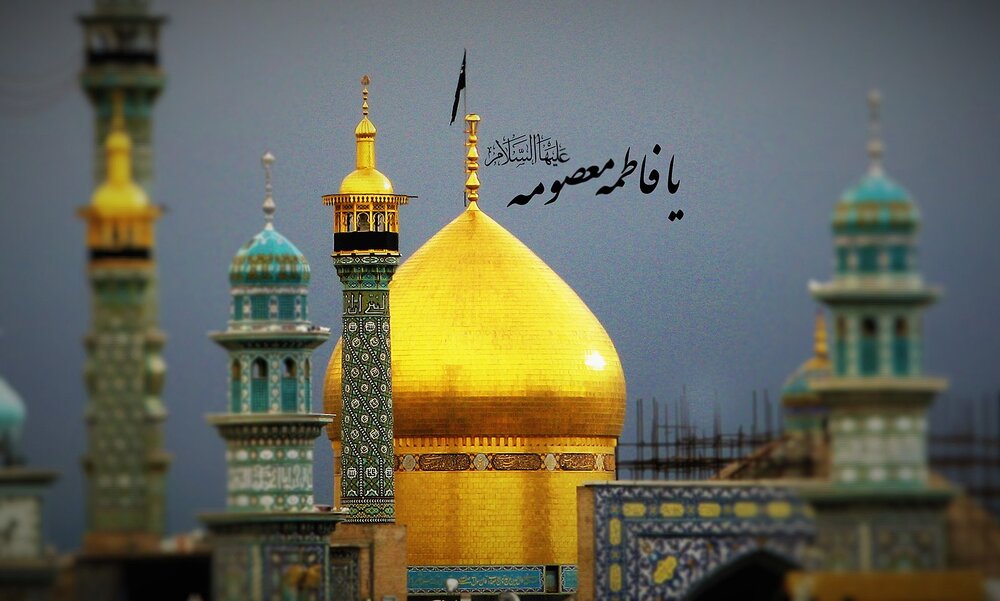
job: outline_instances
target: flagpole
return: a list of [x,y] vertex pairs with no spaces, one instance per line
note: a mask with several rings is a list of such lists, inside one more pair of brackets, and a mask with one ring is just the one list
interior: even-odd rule
[[[468,115],[467,103],[468,89],[467,80],[468,82],[467,71],[467,48],[463,48],[463,64],[462,71],[464,80],[463,84],[463,109],[464,115]],[[468,207],[467,191],[464,186],[464,177],[463,179],[463,190],[462,194],[463,198],[463,207]],[[468,176],[467,166],[464,170],[466,177]],[[467,165],[467,160],[462,162]],[[468,130],[464,133],[468,134]],[[467,121],[466,124],[468,126]]]

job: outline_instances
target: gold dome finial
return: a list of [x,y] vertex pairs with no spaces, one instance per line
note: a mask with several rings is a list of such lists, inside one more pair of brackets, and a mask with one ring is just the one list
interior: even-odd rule
[[467,114],[465,118],[468,128],[466,131],[468,138],[466,144],[469,148],[466,157],[466,166],[465,171],[468,175],[465,184],[466,196],[470,210],[478,210],[478,200],[479,196],[478,191],[480,184],[477,173],[479,168],[478,161],[479,158],[477,144],[478,141],[477,130],[480,119],[479,115],[475,114]]
[[95,192],[92,198],[92,205],[105,214],[125,213],[144,208],[148,205],[148,199],[143,189],[133,182],[131,170],[131,140],[125,128],[124,109],[124,99],[122,91],[118,90],[113,94],[111,128],[105,142],[106,166],[106,180]]
[[367,74],[363,75],[361,79],[363,100],[362,109],[363,116],[367,117],[369,111],[368,100],[368,91],[367,87],[370,83],[370,78]]
[[124,99],[122,90],[115,90],[112,97],[112,116],[110,126],[110,131],[105,143],[107,170],[107,181],[131,181],[131,166],[130,161],[131,141],[125,129],[124,110]]
[[362,108],[363,118],[355,129],[356,143],[356,169],[374,169],[376,165],[374,143],[377,131],[373,123],[369,120],[368,87],[371,78],[366,74],[361,78],[363,99]]
[[342,180],[339,194],[393,194],[393,187],[391,181],[383,174],[376,169],[375,141],[377,130],[369,118],[368,86],[371,82],[371,77],[367,74],[361,77],[363,103],[362,108],[363,117],[355,129],[356,147],[356,169]]
[[824,314],[822,310],[818,310],[816,315],[814,337],[814,355],[816,359],[823,360],[828,360],[828,355],[827,334],[825,324]]

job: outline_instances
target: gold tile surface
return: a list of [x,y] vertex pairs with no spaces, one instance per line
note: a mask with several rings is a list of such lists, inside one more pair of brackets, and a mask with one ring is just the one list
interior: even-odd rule
[[[408,542],[407,559],[409,565],[478,565],[575,564],[577,555],[577,486],[587,482],[606,481],[613,479],[612,472],[576,471],[526,471],[396,472],[396,500],[397,522],[406,525]],[[506,451],[529,452],[566,451],[563,445],[546,445],[541,441],[518,447],[503,446]],[[604,445],[586,448],[593,453],[614,453],[614,439],[606,439]],[[489,453],[499,450],[499,446],[462,447],[465,451]],[[414,447],[406,447],[407,452],[412,452]]]
[[[390,286],[390,315],[395,436],[517,435],[522,436],[618,436],[622,429],[625,407],[625,381],[619,357],[604,328],[572,289],[524,244],[480,210],[466,210],[425,244],[399,268]],[[328,411],[340,415],[341,350],[339,341],[325,373],[324,405]],[[331,434],[339,436],[339,424],[332,425]]]

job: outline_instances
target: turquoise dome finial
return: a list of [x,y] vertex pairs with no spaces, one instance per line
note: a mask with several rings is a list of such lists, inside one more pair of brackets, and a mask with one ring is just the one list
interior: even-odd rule
[[880,122],[881,93],[876,89],[869,91],[868,100],[870,111],[870,139],[868,145],[868,153],[871,160],[869,173],[873,175],[882,175],[882,167],[881,163],[884,147],[881,137]]
[[919,223],[919,213],[908,191],[884,173],[883,164],[884,146],[881,135],[880,112],[882,97],[878,90],[872,90],[867,97],[870,111],[869,124],[870,135],[867,150],[870,160],[868,171],[857,184],[845,190],[834,212],[833,219],[834,230],[842,233],[879,232],[912,232]]
[[276,209],[272,194],[271,171],[271,167],[275,160],[274,155],[268,151],[261,158],[262,165],[265,171],[265,199],[263,205],[263,211],[265,215],[266,227],[273,228],[273,216]]
[[264,229],[239,249],[231,264],[229,272],[231,286],[298,286],[307,284],[310,277],[310,269],[305,257],[294,244],[273,228],[273,217],[276,206],[272,197],[271,166],[276,158],[268,151],[261,159],[265,172],[265,197],[263,208],[266,223]]

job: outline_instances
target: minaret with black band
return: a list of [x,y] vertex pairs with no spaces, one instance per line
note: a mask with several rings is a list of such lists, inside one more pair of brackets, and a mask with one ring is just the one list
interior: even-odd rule
[[341,436],[341,505],[350,512],[347,522],[364,523],[395,522],[393,421],[390,340],[389,283],[399,263],[399,228],[398,209],[412,197],[394,193],[391,181],[376,169],[375,152],[376,128],[368,117],[368,75],[361,79],[363,90],[363,117],[356,128],[356,169],[342,181],[339,193],[323,196],[323,204],[334,206],[334,242],[333,261],[343,286],[343,330]]
[[158,328],[154,229],[161,212],[132,177],[132,144],[124,125],[123,93],[114,94],[112,126],[105,142],[106,178],[94,193],[90,204],[79,211],[87,223],[88,271],[92,293],[92,327],[85,339],[87,360],[84,372],[89,399],[86,411],[88,442],[83,464],[86,480],[87,520],[84,549],[87,554],[157,551],[164,532],[165,478],[170,459],[163,448],[163,421],[167,415],[160,397],[166,368],[161,353],[165,338]]

